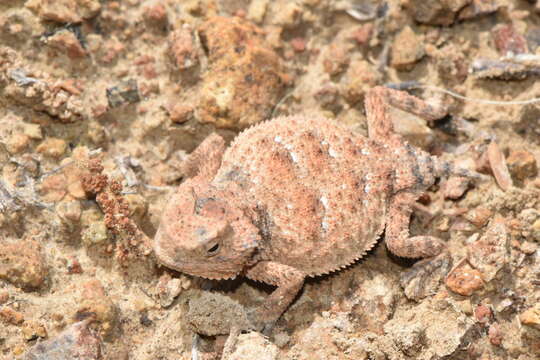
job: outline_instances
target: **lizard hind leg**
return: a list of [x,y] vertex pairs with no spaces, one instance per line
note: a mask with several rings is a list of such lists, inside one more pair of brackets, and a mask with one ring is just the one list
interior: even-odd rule
[[429,121],[437,120],[447,115],[447,110],[445,107],[432,105],[416,97],[405,92],[381,86],[376,86],[367,93],[365,101],[365,106],[367,115],[369,136],[372,139],[383,143],[394,142],[397,135],[394,135],[394,130],[392,122],[387,110],[387,106],[390,105],[416,115]]

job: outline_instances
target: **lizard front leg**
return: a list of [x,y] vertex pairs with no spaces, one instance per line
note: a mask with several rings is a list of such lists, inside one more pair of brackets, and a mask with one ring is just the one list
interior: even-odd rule
[[432,257],[438,255],[446,247],[440,238],[432,236],[410,236],[409,232],[410,218],[412,211],[412,206],[416,199],[416,195],[411,192],[402,192],[397,194],[391,199],[387,218],[390,220],[386,226],[385,237],[385,242],[389,250],[394,254],[401,257],[410,258],[417,258]]
[[257,330],[269,331],[281,315],[294,299],[304,283],[305,275],[300,271],[290,266],[270,261],[263,261],[258,263],[247,271],[246,276],[251,279],[277,286],[277,288],[255,311],[252,315],[253,324]]

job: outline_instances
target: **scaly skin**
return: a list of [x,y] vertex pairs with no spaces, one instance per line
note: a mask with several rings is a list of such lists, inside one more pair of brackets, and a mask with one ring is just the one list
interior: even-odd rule
[[353,263],[373,247],[386,228],[385,241],[389,250],[398,256],[414,258],[435,256],[445,248],[441,240],[431,236],[409,236],[409,218],[416,200],[439,176],[454,172],[451,166],[408,144],[395,134],[386,110],[387,103],[432,119],[445,115],[421,100],[406,93],[377,86],[365,97],[370,139],[353,133],[333,120],[303,116],[280,117],[257,125],[241,133],[226,150],[222,139],[217,135],[210,135],[186,160],[186,174],[193,176],[181,184],[168,203],[155,239],[155,251],[159,260],[168,267],[190,274],[212,279],[225,279],[240,275],[278,287],[252,315],[255,328],[269,327],[281,316],[301,288],[306,277],[329,273]]

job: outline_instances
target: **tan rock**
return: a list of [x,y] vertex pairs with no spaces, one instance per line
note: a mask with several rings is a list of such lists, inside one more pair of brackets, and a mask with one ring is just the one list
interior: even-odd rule
[[67,144],[66,144],[65,140],[57,138],[48,138],[42,142],[37,148],[37,152],[41,153],[47,156],[57,158],[61,157],[65,152],[67,148]]
[[537,164],[535,156],[530,152],[526,150],[512,150],[506,160],[508,168],[512,176],[516,179],[522,181],[528,178],[535,177],[538,173]]
[[212,123],[221,128],[242,129],[268,118],[277,102],[281,99],[285,89],[283,70],[278,56],[265,41],[262,30],[246,20],[236,18],[213,17],[204,23],[199,29],[201,39],[208,49],[209,68],[203,75],[197,116],[199,121],[206,123]]
[[6,149],[9,153],[14,154],[20,153],[26,149],[30,141],[30,140],[29,136],[23,133],[17,132],[9,136],[5,142]]
[[103,286],[99,280],[95,279],[82,284],[82,289],[81,298],[76,313],[76,317],[82,317],[93,316],[101,325],[102,334],[106,336],[110,335],[116,322],[117,316],[114,305],[110,298],[107,295]]
[[51,36],[47,40],[47,44],[54,48],[55,48],[64,53],[71,59],[73,60],[82,58],[86,56],[86,50],[82,46],[78,39],[72,31],[66,30],[61,30]]
[[97,15],[101,8],[100,2],[97,0],[28,0],[25,6],[36,12],[41,19],[44,20],[54,21],[64,23],[78,23],[85,19],[89,19]]
[[0,278],[5,280],[20,288],[29,289],[39,288],[44,283],[48,273],[47,266],[41,250],[41,245],[36,241],[28,239],[24,239],[14,242],[0,242]]
[[444,0],[436,1],[412,0],[409,3],[409,7],[415,20],[419,22],[434,25],[449,25],[453,23],[456,17],[458,11],[468,4],[472,0]]
[[406,26],[396,36],[392,45],[391,54],[391,65],[399,70],[411,70],[415,63],[419,61],[425,54],[425,50],[423,42],[423,37],[418,35],[408,26]]
[[536,303],[535,305],[527,310],[520,314],[519,318],[522,324],[528,326],[535,328],[539,330],[540,330],[540,304]]
[[0,310],[0,319],[1,319],[10,324],[15,325],[19,325],[23,323],[24,321],[24,315],[19,312],[9,307],[2,307]]

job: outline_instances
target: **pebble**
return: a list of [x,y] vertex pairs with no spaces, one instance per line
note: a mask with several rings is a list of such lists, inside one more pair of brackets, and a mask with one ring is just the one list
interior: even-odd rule
[[41,245],[36,241],[25,238],[14,242],[8,242],[4,240],[0,244],[0,278],[5,280],[20,288],[31,290],[37,289],[43,285],[49,272],[42,253]]
[[23,358],[23,360],[90,360],[94,360],[101,359],[101,341],[88,327],[89,321],[85,320],[80,322],[75,323],[52,339],[38,343],[27,351]]
[[31,139],[37,140],[41,140],[43,138],[41,126],[38,124],[28,123],[24,123],[23,126],[23,133],[29,137]]
[[261,23],[264,19],[267,9],[269,1],[270,0],[254,0],[250,2],[250,3],[247,14],[247,18],[252,21],[256,23]]
[[223,357],[223,360],[242,360],[246,359],[269,360],[278,360],[279,351],[278,347],[261,334],[257,332],[250,332],[248,333],[239,335],[232,353]]
[[540,330],[540,303],[536,303],[534,306],[528,309],[519,315],[519,318],[522,324]]
[[101,332],[104,337],[109,336],[112,332],[117,321],[117,313],[114,305],[110,298],[107,295],[103,286],[99,280],[95,279],[82,284],[82,290],[75,317],[80,319],[84,319],[90,315],[95,320],[101,324]]
[[515,179],[520,181],[537,176],[538,172],[536,158],[530,151],[524,150],[511,150],[511,151],[507,159],[506,158],[508,168],[511,174]]
[[58,138],[54,138],[50,137],[43,141],[36,149],[36,151],[45,155],[49,157],[58,158],[62,156],[67,149],[67,144],[65,140]]
[[188,25],[184,25],[183,27],[170,33],[168,41],[169,41],[169,48],[170,56],[173,58],[176,65],[180,70],[188,69],[198,64],[199,60],[197,49],[194,42],[194,38],[193,29]]
[[450,176],[448,180],[444,182],[443,187],[443,195],[445,199],[450,199],[455,200],[460,198],[466,192],[469,187],[470,183],[468,178],[457,176]]
[[0,310],[0,319],[1,319],[10,324],[15,325],[19,325],[23,323],[24,322],[24,318],[23,314],[9,307],[3,306]]
[[172,122],[177,124],[181,124],[186,122],[193,118],[194,110],[192,106],[185,104],[175,104],[169,108],[169,115]]
[[26,149],[29,144],[30,140],[29,136],[23,133],[15,132],[5,140],[5,146],[7,151],[11,154],[17,154],[22,152]]
[[504,219],[498,214],[489,224],[484,234],[477,240],[467,245],[467,249],[468,259],[471,265],[476,269],[481,272],[483,281],[490,282],[496,275],[498,271],[502,269],[509,261],[509,248],[510,236]]
[[410,26],[407,26],[398,33],[393,42],[391,50],[391,66],[399,70],[403,70],[407,71],[412,70],[414,64],[424,57],[425,53],[425,49],[422,36],[418,35],[412,30]]
[[472,295],[476,291],[482,289],[484,286],[484,281],[482,280],[481,273],[477,270],[472,268],[466,261],[463,261],[455,267],[449,274],[446,279],[446,284],[447,288],[456,293],[464,296],[468,296]]
[[81,232],[81,238],[82,242],[88,246],[99,244],[107,241],[108,237],[108,233],[107,228],[104,221],[97,221],[92,223]]
[[509,53],[513,54],[517,54],[528,53],[528,49],[527,42],[524,36],[518,33],[512,24],[499,24],[492,29],[491,32],[494,42],[495,46],[500,54],[504,56],[508,55]]
[[503,191],[507,191],[513,184],[512,179],[509,172],[504,155],[496,142],[492,141],[489,145],[487,151],[487,157],[489,164],[491,170],[499,186]]
[[488,337],[492,345],[499,346],[502,344],[503,336],[500,326],[498,323],[493,323],[495,324],[491,324],[488,330]]
[[470,0],[444,0],[436,1],[414,0],[409,0],[409,7],[415,20],[421,23],[433,25],[440,25],[447,26],[452,24],[455,20],[457,12],[465,6],[469,4]]
[[246,20],[238,18],[213,17],[204,23],[199,29],[199,34],[208,49],[208,69],[202,76],[201,91],[197,107],[197,119],[203,123],[211,123],[218,127],[236,130],[243,129],[269,117],[275,105],[283,96],[287,79],[278,56],[265,39],[262,30]]
[[47,38],[47,44],[59,50],[67,55],[70,59],[75,60],[80,59],[86,56],[87,54],[86,50],[82,46],[79,40],[72,31],[66,30],[60,30],[53,35]]
[[46,338],[47,336],[47,332],[45,326],[35,321],[25,321],[23,326],[22,327],[22,333],[26,341],[29,341],[34,340],[38,338]]
[[69,0],[30,0],[26,2],[25,6],[36,12],[42,20],[53,21],[64,23],[79,23],[84,19],[89,19],[97,15],[101,9],[101,6],[99,0],[87,0],[83,1]]
[[465,219],[466,219],[478,228],[481,228],[486,225],[490,218],[492,217],[493,213],[491,210],[481,206],[479,206],[470,210],[464,215]]

